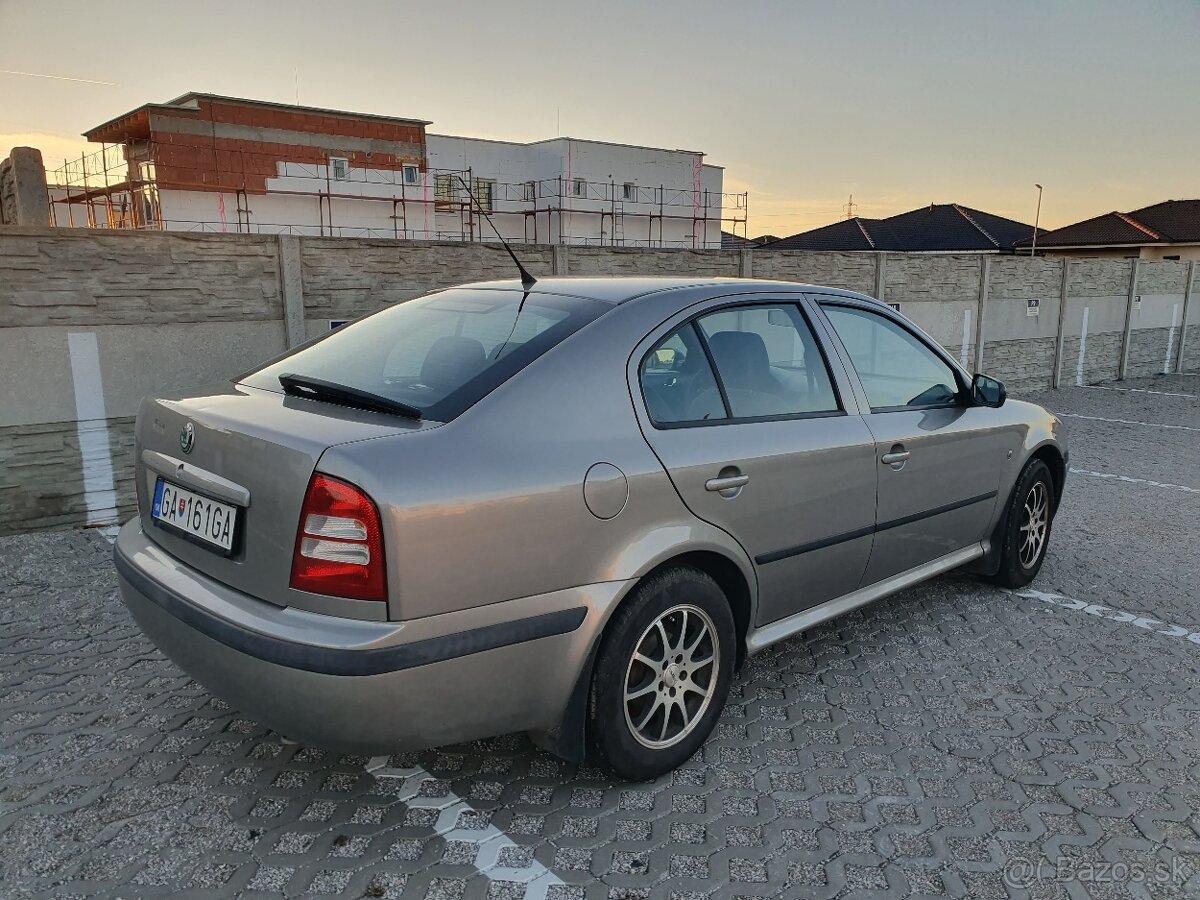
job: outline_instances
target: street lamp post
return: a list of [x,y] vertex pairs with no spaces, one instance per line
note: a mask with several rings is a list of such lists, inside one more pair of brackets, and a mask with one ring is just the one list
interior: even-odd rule
[[1031,257],[1035,255],[1038,226],[1040,219],[1040,210],[1043,188],[1042,184],[1034,184],[1038,191],[1038,196],[1033,237],[1031,245]]

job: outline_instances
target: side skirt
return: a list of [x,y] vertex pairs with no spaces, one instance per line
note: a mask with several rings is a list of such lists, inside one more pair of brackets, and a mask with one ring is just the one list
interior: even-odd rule
[[869,586],[752,630],[747,637],[747,652],[751,654],[833,618],[984,556],[986,548],[984,543],[976,543]]

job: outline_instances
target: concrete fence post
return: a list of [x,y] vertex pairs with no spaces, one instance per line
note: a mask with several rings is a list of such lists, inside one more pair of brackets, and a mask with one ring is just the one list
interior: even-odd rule
[[294,347],[306,340],[306,334],[300,237],[296,236],[280,234],[278,238],[278,256],[284,319],[285,340],[288,347]]
[[43,159],[39,149],[28,147],[16,147],[11,150],[10,156],[0,164],[0,223],[11,225],[49,227],[49,197]]
[[746,278],[753,278],[753,263],[752,250],[744,248],[739,251],[740,255],[739,264],[739,277]]
[[876,264],[875,271],[875,298],[881,302],[885,302],[886,278],[886,253],[882,252],[875,253]]
[[1059,303],[1056,339],[1052,377],[1052,388],[1056,390],[1060,388],[1062,362],[1064,354],[1065,336],[1065,328],[1069,290],[1070,262],[1069,258],[1063,257],[1062,272]]
[[985,332],[985,317],[989,286],[991,266],[991,256],[981,256],[981,270],[976,315],[975,342],[975,362],[974,369],[976,373],[982,372],[984,368]]
[[1135,259],[1132,264],[1128,293],[1124,328],[1122,341],[1118,375],[1118,381],[1126,378],[1131,340],[1134,302],[1137,295],[1137,287],[1140,261]]
[[556,276],[564,276],[569,274],[569,259],[567,246],[562,244],[555,244],[551,246],[552,262],[552,274]]
[[1196,271],[1196,261],[1192,260],[1188,266],[1187,279],[1185,290],[1178,348],[1178,356],[1176,369],[1177,373],[1184,373],[1187,333],[1189,321],[1189,313],[1192,307],[1193,287]]

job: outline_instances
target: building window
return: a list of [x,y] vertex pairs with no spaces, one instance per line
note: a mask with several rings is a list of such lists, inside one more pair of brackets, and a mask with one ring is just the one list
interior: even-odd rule
[[496,182],[493,180],[477,178],[473,180],[473,191],[477,204],[486,212],[491,212],[493,209],[493,202]]
[[586,194],[586,181],[581,178],[573,178],[572,193],[574,197],[584,197]]
[[435,175],[434,181],[435,187],[435,209],[443,210],[452,208],[454,200],[453,175]]
[[330,177],[335,180],[346,180],[348,176],[349,167],[347,158],[330,157],[329,161],[330,171]]
[[523,200],[528,201],[534,201],[536,198],[536,183],[532,181],[524,183],[523,190]]
[[626,182],[623,186],[623,199],[627,201],[637,201],[637,186],[631,182]]
[[415,185],[419,183],[419,168],[414,165],[402,165],[402,180],[405,185]]

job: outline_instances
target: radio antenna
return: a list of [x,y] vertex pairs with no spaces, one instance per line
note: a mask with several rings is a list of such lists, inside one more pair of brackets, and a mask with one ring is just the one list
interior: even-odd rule
[[487,221],[518,269],[522,286],[527,292],[538,280],[526,270],[510,246],[498,230],[491,217],[482,207],[466,182],[460,175],[456,175],[477,210]]

